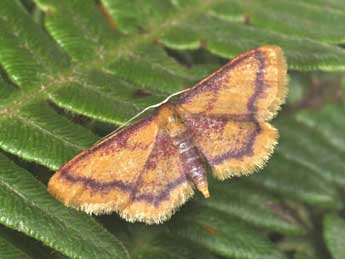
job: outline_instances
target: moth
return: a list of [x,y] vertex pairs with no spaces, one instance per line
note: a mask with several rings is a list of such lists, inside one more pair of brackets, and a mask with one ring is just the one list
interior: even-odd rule
[[48,189],[51,194],[68,206],[93,214],[102,214],[116,212],[129,222],[140,221],[149,224],[160,223],[170,218],[173,213],[193,195],[195,189],[199,190],[206,198],[210,196],[209,192],[206,172],[207,164],[211,169],[213,176],[221,180],[237,176],[248,175],[263,167],[272,153],[278,138],[278,131],[269,123],[284,102],[287,94],[287,66],[283,51],[278,46],[262,46],[240,55],[191,88],[185,90],[174,100],[170,99],[158,107],[149,115],[118,131],[76,156],[53,175],[49,182]]

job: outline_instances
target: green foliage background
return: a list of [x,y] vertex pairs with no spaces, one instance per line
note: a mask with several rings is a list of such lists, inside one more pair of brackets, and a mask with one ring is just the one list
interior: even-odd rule
[[[279,0],[144,0],[58,0],[0,0],[0,223],[0,258],[202,258],[271,259],[282,258],[345,258],[344,244],[345,124],[344,90],[345,50],[341,47],[345,42],[345,2],[341,0],[303,0],[299,1]],[[237,54],[264,44],[275,44],[281,46],[286,54],[290,71],[290,92],[287,104],[274,122],[281,132],[280,144],[265,170],[252,176],[220,183],[211,181],[211,199],[205,200],[198,195],[178,212],[168,223],[157,226],[125,223],[117,215],[94,217],[64,207],[47,193],[46,184],[52,173],[68,160],[147,106],[157,103],[172,93],[190,86]]]

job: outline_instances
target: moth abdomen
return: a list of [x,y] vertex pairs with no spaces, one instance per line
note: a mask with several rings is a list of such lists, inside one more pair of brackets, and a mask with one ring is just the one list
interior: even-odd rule
[[186,134],[182,134],[174,138],[174,143],[178,148],[181,159],[184,165],[184,171],[188,179],[194,184],[196,188],[202,192],[205,197],[209,197],[207,178],[206,173],[205,164],[199,151],[195,145],[190,137]]

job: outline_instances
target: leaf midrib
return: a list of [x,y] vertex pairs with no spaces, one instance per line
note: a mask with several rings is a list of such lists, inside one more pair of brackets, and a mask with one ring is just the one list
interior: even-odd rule
[[50,131],[47,129],[46,129],[37,123],[33,120],[28,117],[26,118],[22,116],[17,114],[16,117],[17,118],[25,124],[34,128],[35,128],[40,131],[54,139],[58,139],[57,140],[62,142],[63,143],[67,146],[69,146],[78,151],[80,151],[86,148],[86,147],[83,146],[76,143],[74,143],[60,135],[54,134]]
[[32,88],[24,95],[17,95],[21,98],[15,98],[11,101],[7,103],[0,108],[0,116],[12,117],[18,113],[22,107],[39,98],[39,100],[49,98],[49,94],[56,92],[66,84],[74,81],[79,82],[78,75],[85,73],[85,70],[90,71],[97,69],[104,68],[106,64],[110,64],[121,57],[131,55],[135,49],[145,42],[152,42],[163,32],[169,28],[183,23],[189,16],[201,13],[211,5],[216,3],[212,0],[205,0],[199,5],[192,5],[187,8],[179,9],[175,14],[168,17],[164,23],[154,29],[155,23],[148,24],[148,29],[149,33],[141,35],[139,34],[133,34],[125,38],[121,38],[115,47],[106,52],[104,56],[97,60],[94,60],[88,63],[87,69],[86,69],[78,63],[72,63],[68,71],[53,75],[48,75],[47,80],[36,87]]

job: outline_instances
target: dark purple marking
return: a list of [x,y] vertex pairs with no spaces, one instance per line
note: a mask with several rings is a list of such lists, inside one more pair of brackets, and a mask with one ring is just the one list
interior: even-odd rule
[[155,142],[155,145],[152,150],[148,160],[144,167],[147,169],[154,169],[156,166],[156,161],[175,155],[176,155],[177,152],[176,147],[174,147],[173,143],[169,135],[165,133],[161,132],[157,134]]
[[61,175],[68,173],[70,168],[76,163],[84,159],[89,155],[98,150],[102,148],[106,150],[108,149],[112,149],[111,145],[115,142],[117,143],[121,143],[121,145],[126,145],[128,139],[133,131],[136,131],[145,126],[149,123],[154,119],[154,115],[151,115],[147,117],[140,120],[129,126],[122,129],[114,136],[110,136],[110,137],[105,139],[98,144],[95,145],[87,149],[81,153],[62,167],[59,171],[61,172]]
[[255,125],[255,129],[249,136],[247,144],[244,148],[239,150],[233,151],[233,150],[226,152],[223,154],[215,157],[208,161],[212,165],[216,165],[221,163],[225,160],[233,158],[237,159],[241,158],[245,156],[253,156],[253,147],[255,140],[257,136],[261,132],[261,128],[254,114],[257,112],[256,102],[259,96],[263,93],[264,87],[264,75],[265,61],[263,55],[261,51],[257,49],[254,54],[259,63],[259,66],[255,81],[255,90],[253,95],[248,99],[247,107],[250,113],[249,114],[250,121],[252,121]]
[[[116,180],[107,182],[101,182],[88,177],[79,176],[75,176],[70,173],[70,169],[73,165],[75,163],[79,161],[99,148],[104,147],[109,144],[107,141],[102,143],[87,150],[79,156],[74,159],[61,169],[60,168],[61,177],[73,183],[81,183],[86,187],[93,191],[104,192],[110,191],[112,189],[117,188],[126,193],[130,193],[130,199],[133,201],[142,200],[150,203],[154,203],[154,206],[158,206],[160,202],[169,198],[169,193],[179,185],[187,181],[185,175],[183,174],[174,181],[170,183],[157,195],[149,193],[138,195],[137,194],[143,182],[143,176],[147,169],[152,169],[156,166],[155,162],[158,159],[172,155],[178,151],[174,147],[172,141],[168,135],[157,134],[154,147],[147,160],[135,183],[127,183],[120,180]],[[129,127],[124,131],[118,133],[117,137],[124,141],[129,137],[130,133],[141,128],[147,124],[146,120],[142,120],[143,124],[136,123]],[[119,141],[114,139],[113,141]]]
[[219,69],[198,83],[189,91],[181,95],[179,99],[174,102],[177,104],[181,104],[186,102],[193,98],[196,95],[207,92],[217,92],[220,87],[225,80],[229,80],[229,78],[224,78],[226,73],[234,67],[245,59],[252,55],[252,52],[249,53],[241,56],[235,60],[229,62]]
[[184,118],[185,123],[187,124],[189,128],[188,133],[189,131],[192,135],[196,129],[202,129],[202,131],[209,130],[215,131],[218,132],[222,132],[227,122],[228,118],[222,115],[216,115],[206,116],[198,114],[192,114],[187,117]]
[[173,145],[172,142],[167,134],[162,132],[159,132],[156,136],[154,142],[155,143],[153,148],[148,158],[145,163],[144,167],[141,171],[134,185],[130,196],[130,200],[133,201],[137,199],[137,194],[141,187],[142,187],[143,181],[144,173],[148,170],[156,168],[156,161],[160,159],[164,159],[164,158],[173,154],[176,149]]
[[248,110],[253,113],[257,112],[256,102],[259,96],[263,93],[264,89],[264,73],[265,61],[261,51],[256,50],[254,54],[255,54],[256,59],[259,61],[259,65],[258,70],[255,81],[255,90],[253,95],[249,98],[247,106]]
[[[253,114],[249,113],[238,114],[220,115],[214,114],[216,115],[206,115],[202,114],[198,113],[200,114],[192,114],[187,116],[189,117],[184,118],[184,121],[190,121],[190,123],[194,123],[193,126],[194,124],[197,128],[199,126],[208,129],[217,129],[215,128],[224,129],[220,126],[225,126],[225,125],[229,119],[230,120],[237,122],[249,122],[253,121]],[[208,123],[209,119],[210,120],[214,121],[212,123]]]
[[[73,176],[68,173],[63,173],[61,177],[71,182],[76,183],[81,183],[93,191],[106,192],[112,189],[117,188],[124,192],[129,193],[134,193],[137,184],[133,185],[134,184],[125,183],[119,180],[115,181],[105,182],[100,182],[96,180],[87,177],[83,177]],[[167,185],[158,195],[152,193],[148,193],[139,195],[133,195],[131,200],[138,201],[145,201],[149,203],[153,203],[157,207],[161,201],[169,199],[169,195],[171,191],[183,183],[188,181],[184,175],[182,175],[172,182]]]
[[215,157],[210,160],[208,160],[211,165],[216,165],[221,163],[225,160],[230,159],[237,159],[241,158],[245,156],[252,156],[253,154],[253,150],[252,150],[256,137],[261,131],[261,129],[259,123],[255,120],[254,119],[255,126],[255,130],[249,135],[247,145],[242,149],[237,150],[233,150],[226,152],[225,153]]
[[63,170],[62,168],[60,177],[61,177],[73,183],[82,183],[86,187],[93,190],[98,191],[106,191],[110,189],[117,188],[118,188],[125,192],[131,192],[133,188],[131,184],[127,183],[124,182],[120,180],[116,180],[107,182],[100,182],[94,179],[88,177],[78,176],[74,176],[64,169]]
[[[161,131],[156,137],[155,141],[155,145],[149,156],[141,173],[143,175],[146,170],[151,170],[156,168],[156,161],[162,159],[169,157],[178,155],[177,149],[169,135],[165,131]],[[181,176],[174,181],[170,183],[161,191],[159,195],[155,195],[151,193],[148,193],[137,195],[137,191],[139,190],[143,183],[141,175],[135,185],[135,189],[132,193],[131,198],[132,201],[143,200],[152,203],[157,207],[161,201],[168,199],[170,192],[174,189],[179,185],[187,181],[185,174],[181,173]]]
[[174,181],[169,183],[158,195],[155,195],[151,193],[143,194],[139,195],[134,198],[135,201],[142,201],[142,200],[147,202],[152,203],[157,207],[160,203],[160,202],[164,200],[168,200],[170,196],[170,192],[174,189],[181,184],[186,182],[187,181],[185,176],[183,175],[182,175]]
[[[264,91],[264,75],[265,61],[262,53],[259,49],[255,49],[254,55],[258,62],[258,69],[255,80],[255,87],[253,95],[249,99],[247,105],[248,112],[243,114],[223,115],[213,115],[211,116],[202,114],[194,114],[189,118],[185,118],[186,124],[191,132],[195,132],[198,128],[203,129],[207,129],[219,131],[222,131],[228,120],[250,122],[254,123],[255,128],[248,137],[247,144],[242,148],[235,150],[231,150],[213,158],[208,157],[209,164],[214,165],[220,164],[225,160],[233,158],[238,159],[247,156],[253,155],[253,145],[258,134],[260,134],[261,130],[259,123],[255,117],[255,113],[257,112],[256,102],[259,97]],[[230,62],[210,76],[204,80],[197,84],[196,88],[191,91],[188,91],[177,103],[182,103],[186,102],[197,94],[209,91],[215,92],[224,81],[224,73],[234,68],[238,64],[253,54],[253,51],[245,55],[242,56],[233,62]],[[227,80],[231,80],[231,78],[227,78]],[[208,154],[204,154],[206,158]]]

